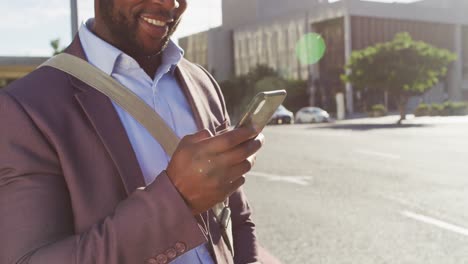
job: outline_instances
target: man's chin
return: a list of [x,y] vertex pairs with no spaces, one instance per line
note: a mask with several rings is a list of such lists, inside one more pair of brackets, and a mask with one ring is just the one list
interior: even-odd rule
[[161,53],[162,49],[163,49],[161,44],[160,44],[156,46],[147,44],[145,45],[141,43],[135,43],[132,45],[127,45],[126,49],[122,51],[124,51],[128,55],[135,58],[147,57],[156,55]]
[[156,49],[155,48],[147,49],[143,49],[139,51],[139,52],[135,54],[140,57],[149,57],[158,55],[162,53],[163,47]]
[[130,56],[137,57],[142,57],[155,56],[159,54],[166,48],[168,44],[170,39],[169,34],[161,38],[152,38],[140,31],[133,36],[134,42],[126,41],[126,49]]
[[164,39],[164,41],[157,43],[159,44],[153,45],[146,45],[141,49],[139,50],[141,51],[143,56],[154,56],[160,54],[167,46],[169,42],[169,39]]

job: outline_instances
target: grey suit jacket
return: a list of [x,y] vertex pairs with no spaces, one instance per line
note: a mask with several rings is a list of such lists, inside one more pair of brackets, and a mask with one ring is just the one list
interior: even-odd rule
[[[29,263],[40,264],[89,263],[110,264],[165,263],[209,240],[164,171],[144,190],[137,189],[145,185],[137,160],[121,122],[110,101],[107,97],[75,78],[50,67],[42,67],[0,91],[0,263]],[[208,128],[214,133],[228,127],[229,122],[223,98],[218,85],[200,68],[183,59],[176,70],[181,85],[193,110],[199,129]],[[251,211],[243,192],[239,190],[230,197],[230,206],[233,213],[233,231],[236,256],[234,260],[220,234],[220,227],[211,211],[208,217],[212,247],[212,254],[218,263],[251,263],[259,260],[254,224],[251,219]],[[79,39],[75,39],[66,52],[86,60]]]

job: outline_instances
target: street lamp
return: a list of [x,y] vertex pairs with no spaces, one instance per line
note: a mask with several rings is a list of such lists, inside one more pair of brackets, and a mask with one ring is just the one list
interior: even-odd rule
[[70,0],[71,19],[71,27],[72,39],[74,38],[78,31],[78,13],[77,4],[77,0]]

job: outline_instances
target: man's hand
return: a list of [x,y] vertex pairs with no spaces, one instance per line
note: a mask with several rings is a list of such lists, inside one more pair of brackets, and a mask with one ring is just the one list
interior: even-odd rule
[[264,140],[264,136],[251,128],[239,128],[214,137],[208,130],[203,130],[195,134],[184,137],[179,144],[171,160],[167,169],[167,173],[172,182],[190,207],[194,215],[207,211],[216,204],[223,201],[244,184],[245,180],[244,175],[251,170],[255,158],[252,158],[258,150],[262,147]]

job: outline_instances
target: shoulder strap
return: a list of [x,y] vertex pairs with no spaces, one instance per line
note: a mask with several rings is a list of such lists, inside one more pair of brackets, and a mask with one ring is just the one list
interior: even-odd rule
[[[176,135],[172,130],[165,122],[160,115],[156,112],[135,94],[117,81],[99,69],[93,66],[86,61],[70,54],[62,53],[51,58],[38,67],[49,66],[58,69],[75,77],[107,96],[121,107],[137,120],[152,136],[161,145],[168,156],[172,156],[181,140]],[[233,243],[231,225],[230,210],[225,203],[218,203],[212,209],[218,221],[221,225],[223,229],[222,235],[224,240],[233,254]]]
[[48,66],[56,68],[73,76],[84,82],[107,96],[128,112],[132,116],[155,138],[165,151],[167,155],[172,156],[180,140],[177,136],[161,117],[161,116],[150,107],[135,94],[105,73],[87,62],[75,56],[63,53],[53,57],[38,67]]

